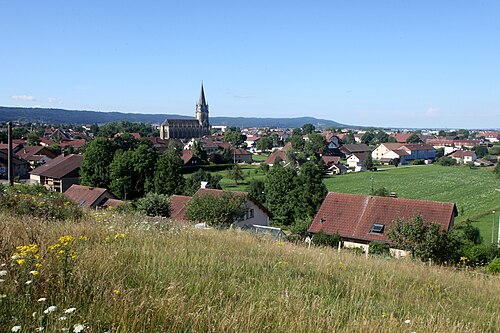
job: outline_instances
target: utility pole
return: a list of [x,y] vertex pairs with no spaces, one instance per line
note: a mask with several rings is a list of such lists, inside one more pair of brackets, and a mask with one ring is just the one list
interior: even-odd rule
[[495,217],[495,211],[492,212],[493,217],[492,224],[491,242],[493,245],[494,243],[494,228],[496,220]]
[[8,122],[8,167],[7,165],[8,173],[8,181],[10,186],[13,186],[14,182],[13,164],[13,160],[12,139],[12,122]]

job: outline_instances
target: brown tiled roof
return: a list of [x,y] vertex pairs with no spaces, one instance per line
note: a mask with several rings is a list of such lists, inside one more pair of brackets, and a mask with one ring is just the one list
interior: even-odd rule
[[408,139],[413,133],[410,133],[406,132],[404,133],[393,133],[389,135],[394,138],[395,138],[398,143],[406,143],[406,142]]
[[399,156],[404,156],[411,155],[408,152],[402,149],[395,149],[397,150],[393,150],[391,151],[395,153]]
[[82,139],[76,139],[74,140],[67,140],[61,141],[60,145],[61,147],[65,147],[70,146],[75,148],[79,148],[83,147],[86,143],[86,140]]
[[388,149],[391,150],[395,150],[401,147],[403,145],[400,143],[387,142],[385,143],[380,144],[384,146]]
[[322,156],[322,159],[326,165],[338,164],[340,162],[341,158],[338,156]]
[[107,190],[103,188],[93,187],[78,185],[74,184],[68,189],[64,193],[64,195],[81,207],[87,208],[93,205]]
[[244,149],[238,148],[237,149],[233,149],[233,154],[238,155],[251,155],[253,154],[248,151]]
[[368,154],[367,152],[354,152],[356,153],[352,153],[351,156],[355,156],[356,157],[361,161],[365,160]]
[[451,156],[455,158],[462,158],[468,156],[474,156],[475,154],[475,152],[473,151],[469,151],[457,150],[459,151],[455,151]]
[[405,144],[401,146],[400,149],[403,149],[411,151],[426,150],[434,150],[434,147],[430,146],[432,145],[424,144]]
[[371,148],[368,145],[364,144],[345,144],[340,147],[340,150],[346,154],[358,153],[363,152],[371,152]]
[[[340,237],[367,242],[376,240],[388,242],[386,235],[396,218],[410,219],[418,215],[422,216],[425,221],[438,223],[447,232],[452,225],[453,218],[457,213],[456,207],[454,203],[395,198],[338,193],[330,192],[323,202],[308,231],[316,233],[321,230],[328,234],[340,233]],[[380,234],[369,232],[372,224],[384,224],[384,232]]]
[[101,205],[104,207],[116,207],[125,204],[126,202],[122,200],[118,199],[113,199],[109,198]]
[[43,138],[40,138],[40,142],[48,146],[54,145],[58,144],[54,141]]
[[[7,165],[8,161],[8,151],[6,150],[1,150],[0,148],[0,160],[3,164]],[[28,162],[25,160],[18,157],[14,154],[12,157],[13,164],[21,165],[25,164],[28,165]]]
[[19,150],[19,151],[15,154],[22,158],[28,160],[36,160],[40,159],[40,156],[46,156],[52,159],[58,156],[53,152],[43,146],[25,146]]
[[265,162],[267,164],[275,164],[275,160],[278,156],[279,157],[284,161],[287,161],[287,158],[284,151],[282,150],[276,150],[275,152],[271,153],[268,157]]
[[170,217],[176,220],[180,221],[184,221],[186,220],[185,216],[186,204],[191,200],[191,196],[172,195],[170,202]]
[[183,160],[184,164],[188,163],[193,157],[194,155],[192,150],[183,150],[182,153],[181,159]]
[[73,171],[79,169],[81,164],[83,160],[83,156],[76,154],[71,154],[69,155],[61,155],[50,161],[36,168],[32,171],[30,173],[35,175],[39,175],[47,177],[59,179],[62,178]]

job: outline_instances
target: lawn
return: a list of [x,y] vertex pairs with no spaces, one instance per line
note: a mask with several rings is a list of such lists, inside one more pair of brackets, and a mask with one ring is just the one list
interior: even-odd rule
[[229,170],[226,170],[214,172],[214,174],[218,174],[223,177],[220,183],[221,187],[225,190],[232,191],[248,191],[248,185],[251,180],[255,179],[264,180],[265,178],[265,174],[263,170],[257,165],[253,165],[243,164],[238,166],[242,167],[241,168],[244,176],[244,180],[240,181],[239,180],[237,185],[234,180],[228,178]]
[[256,162],[263,162],[267,159],[268,155],[269,154],[254,154],[253,156],[252,154],[252,159]]

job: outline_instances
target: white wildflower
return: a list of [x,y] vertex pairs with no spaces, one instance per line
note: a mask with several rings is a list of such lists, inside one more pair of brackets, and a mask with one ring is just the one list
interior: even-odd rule
[[49,306],[45,311],[44,309],[44,313],[47,314],[53,312],[57,310],[57,307],[55,306]]
[[6,265],[7,264],[4,263],[0,264],[0,267],[5,267]]
[[81,324],[75,324],[73,328],[73,332],[76,333],[82,332],[84,330],[85,326]]
[[69,308],[65,310],[64,313],[69,314],[74,312],[75,310],[76,312],[76,308]]
[[44,298],[40,298],[36,301],[40,302],[44,302],[48,299]]
[[63,321],[67,320],[67,317],[65,316],[63,316],[58,319],[59,321]]
[[21,326],[19,325],[17,326],[13,326],[11,330],[13,332],[17,332],[21,330]]
[[403,322],[406,324],[410,324],[411,322],[412,321],[408,319]]
[[4,279],[0,279],[0,283],[5,282],[5,280]]
[[5,298],[8,296],[5,294],[0,294],[0,299]]
[[38,327],[34,330],[37,332],[40,332],[44,330],[44,327]]
[[8,272],[5,270],[1,270],[0,272],[0,276],[4,276],[7,275]]
[[33,281],[31,280],[29,280],[25,282],[26,285],[30,285]]

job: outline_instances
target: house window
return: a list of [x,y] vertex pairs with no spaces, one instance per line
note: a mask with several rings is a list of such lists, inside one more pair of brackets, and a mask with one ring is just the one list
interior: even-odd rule
[[372,225],[370,229],[371,234],[372,233],[376,233],[381,234],[385,231],[384,230],[385,225],[383,224],[375,224],[377,223],[373,224]]
[[254,209],[250,209],[248,213],[248,218],[253,218],[254,216]]

